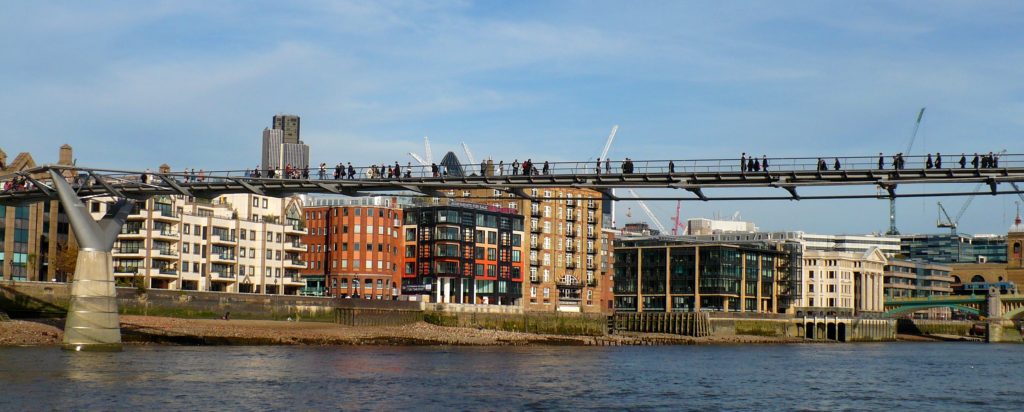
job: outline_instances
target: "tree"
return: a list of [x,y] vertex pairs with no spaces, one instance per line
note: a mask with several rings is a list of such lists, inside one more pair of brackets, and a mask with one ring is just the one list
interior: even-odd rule
[[58,281],[72,282],[76,268],[78,251],[77,248],[70,247],[64,242],[58,242],[56,249],[56,256],[54,260],[55,271]]

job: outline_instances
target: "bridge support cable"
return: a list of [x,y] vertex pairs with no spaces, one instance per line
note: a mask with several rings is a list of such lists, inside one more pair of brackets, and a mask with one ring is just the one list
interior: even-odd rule
[[155,175],[160,179],[166,184],[180,194],[184,196],[192,196],[191,192],[183,187],[173,178],[161,173]]
[[135,205],[135,201],[121,197],[99,222],[95,221],[82,201],[59,173],[53,169],[49,170],[54,187],[77,239],[79,248],[63,340],[63,349],[76,351],[89,350],[116,351],[121,349],[121,337],[112,262],[112,249],[120,230]]

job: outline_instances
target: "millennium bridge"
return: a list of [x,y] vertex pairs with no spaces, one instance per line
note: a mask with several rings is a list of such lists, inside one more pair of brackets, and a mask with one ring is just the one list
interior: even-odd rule
[[[399,167],[385,178],[389,165],[354,167],[339,164],[334,167],[267,173],[251,170],[221,170],[174,173],[166,169],[155,172],[119,170],[63,165],[48,165],[10,173],[0,178],[0,205],[16,205],[59,198],[80,245],[65,328],[64,347],[71,350],[120,350],[121,340],[111,254],[116,237],[135,203],[156,195],[180,195],[210,198],[229,193],[248,193],[271,196],[316,193],[356,196],[397,192],[415,196],[440,197],[454,196],[456,190],[493,189],[532,200],[531,188],[567,188],[592,189],[615,201],[614,189],[671,189],[668,196],[633,196],[642,200],[686,200],[707,201],[732,200],[893,199],[902,197],[973,196],[981,190],[990,195],[1021,194],[1018,183],[1024,180],[1024,155],[1002,154],[979,163],[976,156],[943,164],[928,157],[902,157],[897,167],[880,157],[775,158],[747,159],[648,160],[561,162],[543,162],[520,171],[521,162],[473,165],[449,164]],[[944,304],[1008,320],[1024,311],[1024,300],[1017,297],[987,297],[984,313],[979,298],[953,298],[923,302],[886,302],[887,314],[892,315]],[[91,217],[82,200],[95,197],[112,198],[116,202],[98,223]],[[844,188],[861,187],[861,193],[840,189],[833,193],[819,194],[809,193],[820,187]],[[896,190],[908,186],[924,186],[930,190],[910,192]],[[748,189],[740,194],[718,194],[732,189]],[[876,192],[863,193],[865,186]]]

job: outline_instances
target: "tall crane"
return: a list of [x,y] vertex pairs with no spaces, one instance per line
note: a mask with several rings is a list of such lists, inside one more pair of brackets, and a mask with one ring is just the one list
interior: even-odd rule
[[432,156],[430,143],[429,138],[425,136],[424,139],[424,157],[420,157],[417,153],[409,152],[407,153],[422,166],[429,166],[432,162]]
[[461,142],[461,145],[465,154],[466,154],[469,165],[476,165],[479,163],[477,163],[475,158],[470,150],[468,146],[465,142]]
[[635,198],[637,198],[639,204],[644,211],[651,220],[652,222],[661,233],[666,233],[668,232],[665,227],[657,218],[651,209],[650,209],[645,202],[639,200],[640,196],[632,189],[629,189],[630,194]]
[[[889,200],[890,211],[889,215],[890,225],[887,235],[898,235],[900,234],[896,226],[896,201],[895,197],[890,197]],[[920,110],[915,123],[910,140],[909,140],[905,154],[909,155],[914,143],[926,108],[922,107]]]
[[677,200],[677,205],[676,209],[675,216],[670,219],[673,221],[672,236],[679,236],[678,230],[683,228],[683,233],[684,235],[688,234],[688,226],[682,223],[680,218],[681,202],[680,200]]
[[[602,161],[606,162],[608,161],[607,157],[612,143],[617,133],[619,126],[614,124],[601,153],[597,159],[598,163]],[[606,201],[610,203],[610,210],[608,211],[611,218],[611,226],[615,228],[615,217],[616,201],[614,201],[614,189],[611,189],[609,194],[602,196],[602,206]],[[600,163],[596,165],[599,170],[601,166]],[[588,164],[584,164],[584,168],[588,168]]]
[[[940,228],[950,228],[952,234],[956,235],[959,222],[974,199],[977,194],[980,193],[982,188],[987,183],[983,182],[977,184],[969,197],[965,201],[961,208],[957,213],[956,218],[951,218],[940,201],[938,205],[940,215],[937,220],[936,226]],[[1022,194],[1016,182],[1009,182],[1013,187],[1023,202],[1024,200],[1024,194]],[[1007,149],[1003,149],[996,154],[1001,155],[1006,153]],[[945,220],[941,219],[944,215]]]

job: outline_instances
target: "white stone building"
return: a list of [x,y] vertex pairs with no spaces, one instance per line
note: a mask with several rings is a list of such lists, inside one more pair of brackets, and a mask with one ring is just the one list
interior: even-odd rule
[[875,247],[866,253],[806,250],[803,255],[803,278],[801,303],[797,306],[817,310],[858,313],[863,312],[882,312],[884,300],[884,268],[888,261],[884,254]]
[[[298,271],[306,265],[300,258],[306,247],[300,242],[304,231],[301,219],[301,202],[297,197],[284,199],[248,194],[234,194],[219,197],[210,201],[180,196],[157,196],[143,203],[129,216],[112,250],[117,285],[164,289],[214,291],[282,295],[300,293],[305,284]],[[95,218],[103,217],[110,202],[98,199],[89,203],[90,210]]]

